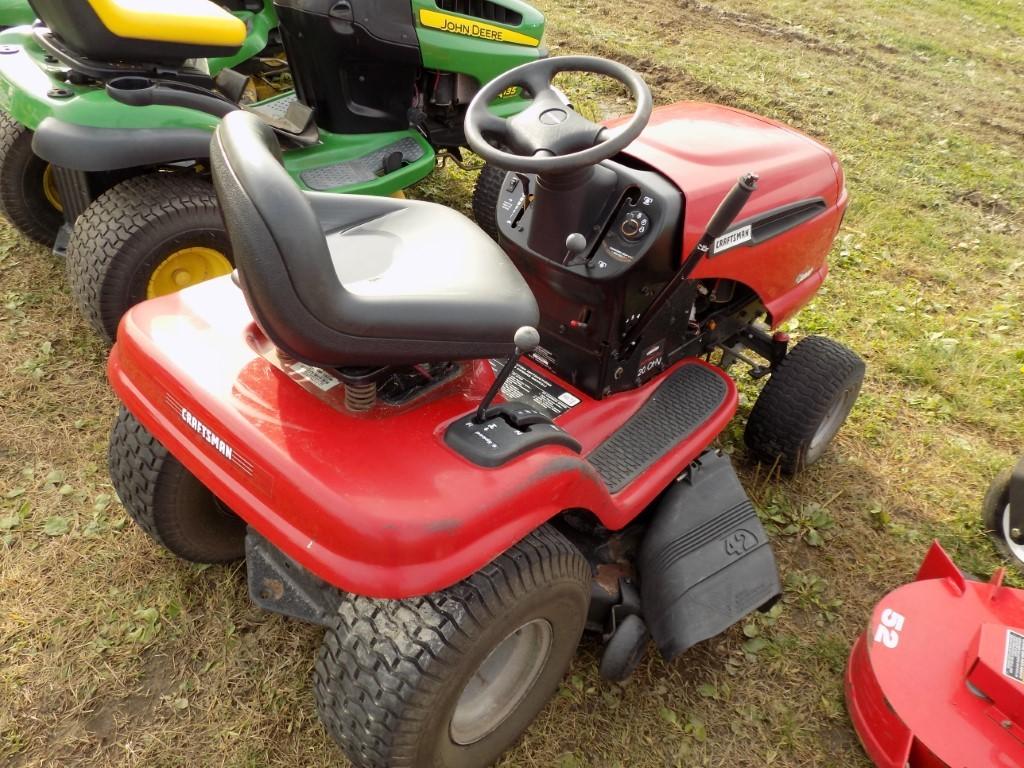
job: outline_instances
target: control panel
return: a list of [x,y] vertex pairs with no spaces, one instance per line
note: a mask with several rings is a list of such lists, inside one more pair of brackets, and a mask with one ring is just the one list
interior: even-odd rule
[[537,179],[533,174],[510,173],[506,178],[498,204],[498,224],[502,235],[524,249],[561,264],[571,272],[595,280],[614,280],[627,272],[657,246],[665,247],[664,234],[671,234],[679,219],[681,195],[678,190],[658,174],[607,162],[601,169],[607,172],[614,167],[612,182],[597,204],[586,206],[586,220],[573,227],[576,231],[566,231],[557,242],[545,243],[541,250],[529,237],[534,216],[533,205],[537,192]]

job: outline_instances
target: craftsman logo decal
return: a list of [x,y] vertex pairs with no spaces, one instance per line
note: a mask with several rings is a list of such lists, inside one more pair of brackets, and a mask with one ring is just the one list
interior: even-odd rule
[[1008,629],[1003,666],[1005,675],[1020,682],[1024,683],[1024,635]]
[[426,9],[420,9],[420,22],[423,26],[465,36],[469,36],[499,42],[537,47],[540,41],[533,37],[498,26],[467,18],[455,16]]
[[233,457],[233,449],[223,440],[197,418],[185,407],[181,407],[180,412],[180,416],[183,421],[209,444],[230,461]]
[[752,225],[748,225],[727,233],[716,239],[712,249],[714,254],[718,254],[745,243],[749,242],[752,238]]

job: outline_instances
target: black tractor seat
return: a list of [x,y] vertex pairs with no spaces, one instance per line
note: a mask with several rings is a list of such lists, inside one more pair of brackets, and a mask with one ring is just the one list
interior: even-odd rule
[[110,62],[170,62],[234,55],[246,41],[247,29],[243,21],[209,0],[29,0],[33,10],[54,37],[74,53],[92,60]]
[[302,192],[282,166],[279,144],[272,130],[256,116],[241,111],[226,115],[214,135],[211,154],[213,174],[234,253],[241,287],[256,321],[275,344],[291,356],[315,365],[333,368],[390,366],[503,356],[511,353],[516,329],[538,322],[538,306],[527,284],[502,250],[477,226],[461,214],[436,204],[379,197]]

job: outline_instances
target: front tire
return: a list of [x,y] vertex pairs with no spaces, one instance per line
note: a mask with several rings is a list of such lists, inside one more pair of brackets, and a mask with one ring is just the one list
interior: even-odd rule
[[0,211],[19,232],[36,242],[52,247],[64,220],[63,210],[50,164],[35,155],[32,149],[33,132],[4,113],[0,113]]
[[112,483],[129,515],[153,540],[180,558],[197,563],[221,563],[239,560],[245,555],[245,523],[225,506],[179,462],[122,406],[115,421],[110,440],[108,462]]
[[990,485],[982,505],[982,521],[987,532],[999,551],[1004,555],[1015,560],[1018,565],[1024,565],[1024,545],[1017,544],[1010,538],[1010,486],[1013,469],[1008,468],[999,474]]
[[314,668],[314,691],[320,716],[327,729],[357,768],[475,768],[490,765],[519,738],[556,690],[573,657],[587,618],[591,577],[589,564],[574,546],[550,526],[543,526],[463,582],[425,597],[391,601],[346,594],[327,631]]
[[474,218],[479,227],[497,242],[499,237],[499,230],[497,220],[498,206],[502,189],[507,172],[489,164],[485,164],[478,176],[472,199],[472,207]]
[[66,268],[71,291],[80,309],[91,325],[109,341],[114,340],[120,319],[129,308],[146,299],[168,294],[203,281],[230,273],[233,267],[229,239],[221,217],[215,190],[206,180],[183,173],[157,173],[132,178],[113,187],[91,204],[77,221],[68,247]]
[[784,473],[791,474],[812,464],[822,456],[852,410],[863,383],[866,366],[859,356],[847,348],[825,337],[811,336],[800,341],[776,367],[761,392],[749,416],[745,431],[746,446],[761,460],[777,464]]

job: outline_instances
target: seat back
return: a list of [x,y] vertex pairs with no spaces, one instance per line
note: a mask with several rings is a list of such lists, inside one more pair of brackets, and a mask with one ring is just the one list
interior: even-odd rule
[[255,319],[275,344],[293,356],[305,360],[315,360],[318,354],[308,347],[308,340],[293,333],[290,328],[300,322],[307,327],[318,323],[300,299],[287,266],[288,259],[306,275],[315,274],[315,283],[320,289],[343,293],[344,289],[334,270],[328,246],[316,214],[302,192],[283,167],[281,149],[272,129],[255,116],[238,110],[226,116],[216,130],[211,149],[211,164],[215,186],[230,239],[242,289]]
[[202,58],[233,55],[245,41],[247,30],[244,22],[209,0],[64,0],[28,0],[37,16],[61,42],[80,55],[100,61],[180,62],[190,58]]

